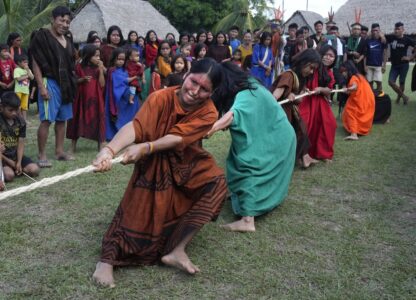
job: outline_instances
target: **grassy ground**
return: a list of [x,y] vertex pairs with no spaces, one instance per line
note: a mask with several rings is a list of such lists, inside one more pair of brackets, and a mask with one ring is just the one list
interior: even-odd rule
[[[306,171],[296,169],[288,197],[279,208],[257,220],[257,233],[248,234],[223,232],[217,225],[234,220],[229,201],[225,206],[218,221],[205,226],[189,247],[189,255],[203,271],[195,277],[163,266],[118,269],[115,274],[117,285],[116,289],[102,289],[93,284],[90,279],[99,256],[101,239],[112,217],[132,171],[131,167],[116,166],[111,172],[105,174],[85,175],[27,194],[0,202],[0,299],[44,298],[49,299],[329,299],[416,299],[416,173],[415,168],[416,130],[416,94],[412,94],[410,104],[406,106],[393,104],[391,124],[374,126],[371,134],[357,142],[343,142],[345,134],[340,123],[336,139],[334,160],[332,164],[321,164]],[[96,143],[80,140],[77,161],[68,163],[53,161],[53,168],[43,170],[40,177],[49,177],[89,164],[95,155]],[[205,143],[206,148],[214,154],[219,164],[224,166],[230,140],[227,132],[216,135]],[[35,158],[36,150],[34,137],[37,125],[36,117],[32,114],[27,143],[27,153]],[[8,185],[8,189],[31,183],[25,178],[21,178]],[[53,157],[53,140],[51,132],[48,156]]]

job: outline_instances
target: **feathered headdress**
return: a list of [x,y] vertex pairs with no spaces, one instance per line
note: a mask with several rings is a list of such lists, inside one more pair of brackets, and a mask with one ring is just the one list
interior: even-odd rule
[[330,11],[328,13],[328,22],[325,23],[327,24],[331,24],[329,23],[336,24],[334,21],[335,12],[333,10],[331,5]]
[[281,23],[283,20],[284,15],[284,11],[280,9],[280,5],[277,9],[273,9],[274,13],[274,21],[278,23]]

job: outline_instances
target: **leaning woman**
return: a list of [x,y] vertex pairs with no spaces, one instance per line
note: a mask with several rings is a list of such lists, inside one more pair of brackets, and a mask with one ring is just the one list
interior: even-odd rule
[[112,222],[103,238],[101,256],[96,268],[93,278],[99,283],[106,286],[114,286],[113,267],[156,264],[160,261],[166,265],[175,267],[191,274],[199,272],[199,268],[192,263],[185,251],[187,245],[203,225],[217,218],[227,193],[226,183],[223,171],[217,165],[213,157],[197,143],[206,135],[218,118],[218,113],[210,97],[221,81],[221,66],[211,59],[204,59],[194,64],[181,87],[171,87],[152,93],[137,114],[133,121],[124,126],[109,144],[100,151],[93,163],[99,172],[108,171],[111,167],[111,159],[124,149],[123,164],[135,163],[135,167],[130,181]]
[[223,63],[223,82],[217,94],[220,101],[220,110],[226,112],[221,119],[216,122],[208,135],[209,136],[220,130],[229,128],[232,142],[226,162],[227,174],[227,181],[231,195],[232,208],[235,214],[242,218],[222,227],[232,231],[249,232],[255,231],[255,217],[262,215],[274,209],[286,198],[294,167],[295,159],[296,142],[295,133],[284,112],[271,93],[255,79],[250,77],[234,64],[230,63]]

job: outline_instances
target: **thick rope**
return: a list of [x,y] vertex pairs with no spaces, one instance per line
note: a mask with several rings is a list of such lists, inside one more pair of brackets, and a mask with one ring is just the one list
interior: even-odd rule
[[[315,91],[311,91],[309,92],[308,92],[295,96],[294,100],[296,100],[302,98],[306,96],[308,96],[316,94],[316,92]],[[330,94],[331,93],[343,92],[345,90],[341,89],[333,89],[335,90],[331,90]],[[280,103],[282,105],[287,103],[291,101],[292,100],[287,99],[284,99],[284,100],[277,102]]]
[[[96,169],[93,165],[89,165],[89,166],[71,171],[64,174],[48,178],[45,178],[37,182],[32,183],[32,184],[4,192],[0,192],[0,201],[6,199],[10,197],[16,196],[21,194],[27,192],[40,188],[48,186],[67,179],[86,173],[92,172]],[[111,160],[112,164],[120,163],[122,160],[122,156],[120,156]]]

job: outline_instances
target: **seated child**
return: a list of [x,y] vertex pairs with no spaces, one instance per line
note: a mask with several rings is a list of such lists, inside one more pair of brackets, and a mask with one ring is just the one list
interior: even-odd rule
[[19,114],[20,100],[14,92],[6,92],[1,95],[0,110],[0,121],[1,145],[2,153],[1,153],[4,176],[5,181],[9,182],[13,180],[15,176],[22,175],[23,172],[32,177],[38,176],[39,172],[39,167],[28,157],[24,156],[24,140],[26,136],[26,124]]
[[21,109],[21,113],[26,123],[27,119],[27,114],[29,98],[30,90],[29,92],[30,80],[34,80],[34,76],[29,68],[28,63],[28,57],[25,55],[18,55],[15,60],[17,66],[14,70],[14,75],[13,75],[15,82],[15,86],[14,90],[16,94],[19,98],[21,102],[20,109]]
[[130,48],[127,52],[127,56],[128,60],[126,65],[126,69],[128,73],[128,78],[134,78],[129,84],[130,97],[129,98],[129,103],[132,104],[134,103],[134,98],[136,94],[141,92],[141,86],[139,83],[139,78],[144,85],[145,83],[144,70],[144,66],[139,62],[139,58],[140,60],[138,49],[134,48]]

